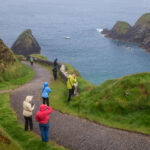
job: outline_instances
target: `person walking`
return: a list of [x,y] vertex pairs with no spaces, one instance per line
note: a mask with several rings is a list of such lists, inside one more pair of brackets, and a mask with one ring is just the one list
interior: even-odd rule
[[58,67],[57,59],[58,61],[57,57],[54,61],[54,67]]
[[25,131],[29,130],[28,129],[28,126],[30,126],[30,130],[32,131],[33,130],[32,115],[32,111],[34,110],[35,106],[36,105],[32,105],[31,102],[33,98],[33,96],[27,96],[24,102],[23,103],[23,114],[25,121]]
[[30,56],[30,62],[31,66],[33,66],[34,60],[32,56]]
[[52,112],[54,110],[50,107],[43,104],[41,105],[40,106],[40,110],[36,113],[36,117],[35,117],[37,122],[39,122],[39,126],[41,133],[41,137],[43,142],[48,142],[49,136],[49,129],[50,125],[49,120],[49,116]]
[[73,74],[68,76],[67,85],[67,89],[69,90],[68,101],[69,102],[70,102],[72,94],[73,96],[74,94],[74,84],[78,81],[76,80],[76,76],[77,75]]
[[53,74],[54,80],[57,80],[57,67],[54,67],[53,70]]
[[57,72],[58,68],[57,57],[54,61],[54,65],[53,72],[54,80],[57,80]]
[[42,93],[41,97],[43,98],[43,104],[45,104],[46,103],[48,107],[49,105],[49,93],[51,93],[51,90],[49,86],[48,88],[48,82],[44,82],[44,84],[42,88]]

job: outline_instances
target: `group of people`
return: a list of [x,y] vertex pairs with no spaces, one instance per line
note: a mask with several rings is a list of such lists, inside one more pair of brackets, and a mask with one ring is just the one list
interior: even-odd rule
[[[52,112],[53,110],[49,105],[49,94],[51,91],[52,90],[48,87],[48,83],[46,82],[45,82],[42,88],[42,94],[41,96],[43,100],[43,104],[40,105],[40,109],[39,110],[36,114],[35,118],[38,123],[39,121],[39,126],[41,133],[42,141],[44,142],[48,142],[49,134],[49,129],[50,125],[49,120],[49,116]],[[25,121],[25,131],[29,131],[28,130],[29,125],[30,127],[31,132],[33,130],[32,113],[33,109],[34,111],[35,106],[36,105],[32,103],[33,96],[27,96],[24,102],[23,103],[23,114]]]
[[[49,95],[51,92],[51,90],[49,86],[48,87],[48,82],[44,82],[42,89],[42,93],[41,95],[43,102],[44,103],[40,105],[40,108],[38,112],[36,113],[35,118],[38,123],[39,121],[39,126],[41,133],[41,137],[43,142],[48,142],[49,136],[49,129],[50,125],[49,120],[49,116],[52,112],[53,110],[49,105]],[[25,131],[28,131],[29,125],[31,131],[33,130],[32,113],[35,108],[35,104],[32,103],[33,97],[34,96],[27,96],[24,101],[23,104],[23,114],[25,121]],[[68,76],[67,85],[68,90],[69,92],[67,101],[70,102],[71,98],[71,97],[74,93],[74,83],[76,83],[77,82],[75,74],[73,74]],[[58,66],[57,59],[55,59],[54,64],[53,73],[55,81],[57,78],[57,74]]]

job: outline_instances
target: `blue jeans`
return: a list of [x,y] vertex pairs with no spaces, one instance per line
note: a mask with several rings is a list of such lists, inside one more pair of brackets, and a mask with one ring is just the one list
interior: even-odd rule
[[49,134],[49,130],[50,124],[49,123],[45,124],[40,124],[39,122],[39,126],[41,133],[42,141],[44,142],[48,142]]

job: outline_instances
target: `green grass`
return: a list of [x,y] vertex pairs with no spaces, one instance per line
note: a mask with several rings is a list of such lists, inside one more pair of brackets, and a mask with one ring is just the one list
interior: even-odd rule
[[22,85],[29,81],[33,78],[34,74],[34,73],[30,68],[25,65],[24,65],[19,62],[14,63],[16,64],[10,65],[6,68],[6,69],[4,73],[0,73],[0,90],[14,89],[18,87],[20,85]]
[[[57,81],[52,81],[50,86],[52,90],[52,92],[50,96],[50,100],[52,107],[64,113],[68,113],[73,115],[82,117],[98,123],[104,125],[115,128],[123,129],[125,130],[138,132],[150,135],[150,73],[145,73],[135,74],[127,76],[117,79],[108,80],[98,86],[95,86],[89,83],[81,77],[75,69],[69,65],[67,65],[67,71],[70,73],[76,73],[78,78],[80,91],[80,95],[72,99],[70,103],[67,102],[68,92],[66,88],[66,84],[59,76]],[[45,66],[51,71],[52,67]]]
[[113,30],[116,30],[118,34],[126,34],[128,30],[129,30],[131,26],[126,22],[120,21],[118,21],[113,28]]
[[3,131],[5,130],[2,131],[0,126],[0,148],[3,150],[11,150],[9,149],[14,150],[21,150],[21,149],[11,138],[6,132]]
[[[10,143],[15,149],[17,146],[18,150],[55,150],[64,150],[64,148],[59,146],[52,142],[45,143],[41,142],[41,138],[33,133],[34,132],[25,132],[24,129],[23,125],[20,125],[15,114],[12,110],[10,106],[9,98],[9,94],[7,93],[5,94],[1,94],[0,97],[0,118],[0,126],[3,133],[7,133],[7,136],[5,135],[10,141]],[[8,143],[4,143],[4,142],[0,140],[0,141],[5,148],[9,148],[10,146]]]
[[46,57],[39,54],[34,54],[30,55],[36,58],[38,58],[44,60],[48,60]]
[[[124,129],[124,130],[140,132],[146,134],[150,134],[150,73],[142,73],[128,76],[118,79],[105,81],[104,83],[99,86],[93,86],[88,88],[89,90],[85,88],[81,91],[79,96],[71,99],[73,100],[69,104],[67,101],[68,91],[67,91],[65,83],[60,79],[51,83],[52,93],[51,95],[52,107],[59,110],[64,113],[67,113],[94,121],[103,125],[106,125],[110,127]],[[84,82],[80,82],[79,86],[83,87],[82,83]]]
[[149,28],[150,28],[150,21],[149,23],[150,19],[150,13],[146,13],[144,14],[140,17],[136,23],[136,25],[144,25]]

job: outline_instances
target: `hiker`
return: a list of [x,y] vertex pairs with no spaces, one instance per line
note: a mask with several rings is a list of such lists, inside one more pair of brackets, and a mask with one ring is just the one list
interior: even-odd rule
[[67,85],[67,89],[69,90],[68,101],[68,103],[71,99],[71,96],[74,95],[74,84],[78,81],[76,80],[76,76],[77,75],[73,74],[68,76]]
[[32,115],[32,111],[34,110],[35,104],[31,104],[31,102],[33,98],[33,96],[27,96],[24,102],[23,103],[23,114],[25,121],[25,131],[29,130],[28,129],[28,124],[30,127],[31,132],[33,130]]
[[32,67],[33,65],[34,60],[32,56],[30,56],[30,63]]
[[49,120],[49,116],[52,112],[53,111],[52,108],[43,104],[40,105],[40,109],[36,114],[36,121],[39,122],[39,126],[41,133],[41,137],[43,142],[48,142],[49,134],[49,129],[50,125]]
[[57,57],[54,61],[54,69],[56,67],[57,69],[58,66],[57,59],[58,61]]
[[54,65],[53,72],[54,80],[57,80],[57,72],[58,68],[57,57],[54,61]]
[[48,107],[49,105],[49,93],[51,93],[51,90],[48,86],[48,82],[44,82],[44,84],[42,88],[42,96],[41,96],[43,99],[43,104],[45,104],[46,103]]
[[54,66],[53,71],[54,80],[57,80],[57,67],[55,67]]

